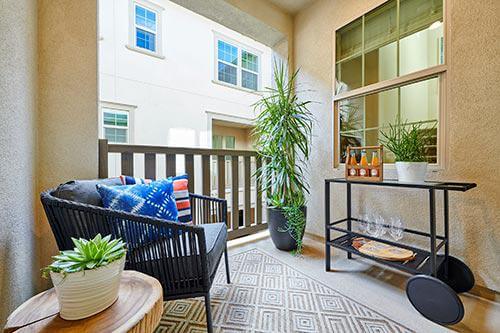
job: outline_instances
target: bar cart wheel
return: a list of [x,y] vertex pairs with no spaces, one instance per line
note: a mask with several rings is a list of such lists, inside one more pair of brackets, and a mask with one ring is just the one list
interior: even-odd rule
[[[438,272],[437,273],[437,277],[442,281],[451,287],[455,292],[460,293],[469,291],[474,285],[475,281],[474,275],[468,266],[460,260],[452,256],[448,256],[448,260],[442,264]],[[448,264],[448,274],[446,274],[446,264]]]
[[427,275],[417,275],[410,278],[407,282],[406,289],[407,296],[411,303],[418,312],[428,319],[439,324],[446,325],[450,325],[455,324],[461,321],[464,315],[464,308],[460,299],[454,290],[445,283],[438,279]]

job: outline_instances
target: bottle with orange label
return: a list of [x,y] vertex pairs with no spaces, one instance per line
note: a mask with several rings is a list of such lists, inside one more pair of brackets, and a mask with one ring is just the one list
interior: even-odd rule
[[368,161],[367,158],[366,154],[366,150],[362,150],[361,155],[360,165],[361,167],[359,170],[359,176],[364,177],[368,177],[369,175]]
[[372,168],[370,171],[370,176],[374,177],[378,177],[380,173],[380,169],[379,167],[380,163],[379,159],[378,152],[374,151],[372,154],[371,164]]
[[349,176],[357,176],[358,174],[357,169],[354,167],[358,165],[357,162],[356,158],[355,153],[356,152],[352,151],[350,153],[349,161],[349,165],[352,166],[349,170]]

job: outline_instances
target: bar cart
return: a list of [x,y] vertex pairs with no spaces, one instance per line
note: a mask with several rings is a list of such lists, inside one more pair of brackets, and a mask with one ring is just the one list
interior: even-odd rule
[[[347,252],[347,256],[350,260],[353,254],[362,257],[367,258],[414,275],[408,280],[406,288],[407,297],[418,312],[428,319],[439,324],[448,325],[460,322],[464,315],[464,307],[457,293],[469,291],[474,286],[474,277],[472,272],[466,264],[449,254],[449,191],[457,191],[464,192],[476,187],[475,183],[437,182],[411,183],[403,183],[396,180],[385,180],[378,182],[358,180],[347,180],[343,178],[325,179],[325,232],[326,272],[331,270],[331,246]],[[356,232],[352,228],[355,223],[367,222],[351,216],[351,187],[354,185],[382,186],[396,188],[409,188],[427,190],[429,194],[429,232],[405,228],[403,232],[429,238],[430,242],[430,249],[422,249]],[[352,243],[356,237],[361,237],[412,251],[416,254],[413,260],[404,262],[389,261],[365,254],[357,250]],[[331,222],[330,191],[331,183],[341,183],[346,184],[347,190],[347,217],[342,219]],[[443,191],[443,207],[444,229],[442,236],[436,233],[436,191]],[[339,231],[344,235],[331,240],[331,231]]]

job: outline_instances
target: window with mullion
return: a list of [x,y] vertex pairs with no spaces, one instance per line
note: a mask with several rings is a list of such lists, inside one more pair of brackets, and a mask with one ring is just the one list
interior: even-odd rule
[[104,136],[109,142],[114,143],[128,143],[129,139],[128,135],[129,127],[129,117],[127,112],[119,110],[107,109],[103,109],[103,132]]
[[156,52],[157,45],[156,41],[157,35],[157,13],[137,4],[135,6],[135,34],[136,46],[153,52]]
[[220,81],[252,90],[258,90],[259,65],[258,56],[243,49],[221,40],[217,40],[217,79]]

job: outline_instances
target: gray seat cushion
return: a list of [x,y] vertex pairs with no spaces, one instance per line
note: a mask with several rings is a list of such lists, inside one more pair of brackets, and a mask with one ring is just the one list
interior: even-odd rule
[[200,225],[205,231],[206,244],[210,275],[215,274],[220,259],[226,247],[227,237],[227,229],[225,223],[215,223],[211,224]]
[[[227,237],[227,229],[225,223],[214,223],[212,224],[198,225],[203,228],[205,232],[205,240],[207,256],[209,275],[213,276],[217,270],[220,259],[226,247]],[[160,252],[156,250],[156,245],[151,243],[144,246],[141,246],[129,252],[128,256],[133,256],[138,262],[142,262],[144,258],[150,257],[155,262],[161,261]],[[190,270],[188,266],[187,274],[189,275],[194,274],[194,271]],[[189,246],[186,246],[186,250],[188,251],[187,255],[191,255],[189,252]],[[173,250],[168,253],[176,253]],[[159,241],[164,243],[164,240]]]
[[102,202],[101,197],[97,191],[96,186],[98,184],[102,184],[110,186],[121,185],[121,180],[117,177],[113,178],[90,180],[76,180],[70,181],[64,184],[59,185],[58,187],[52,194],[56,197],[63,199],[96,206],[102,206]]

